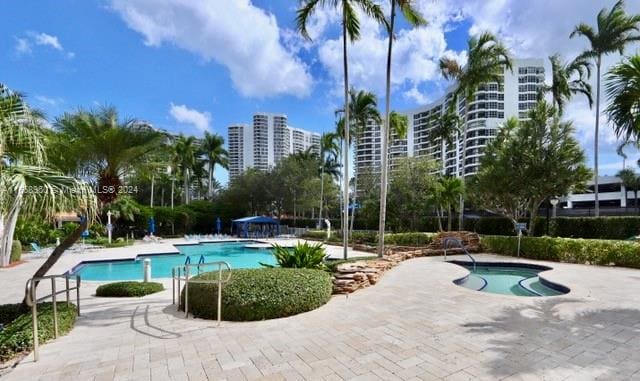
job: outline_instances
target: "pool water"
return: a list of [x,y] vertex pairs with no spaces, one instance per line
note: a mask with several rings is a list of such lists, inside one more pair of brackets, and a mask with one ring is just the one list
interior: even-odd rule
[[260,263],[275,265],[276,261],[270,249],[245,248],[249,241],[243,242],[229,242],[205,243],[190,245],[175,245],[181,254],[155,255],[138,256],[135,260],[120,260],[85,262],[73,269],[72,273],[80,275],[81,279],[97,281],[132,280],[141,280],[143,276],[143,261],[148,257],[151,261],[151,268],[152,278],[170,278],[172,269],[177,266],[184,265],[188,256],[192,264],[197,264],[201,256],[205,256],[204,262],[226,261],[232,269],[245,268],[261,268]]
[[548,268],[539,268],[515,264],[503,265],[493,265],[489,266],[477,263],[475,272],[472,265],[467,263],[457,263],[470,271],[469,275],[454,282],[459,285],[473,290],[491,293],[507,295],[524,296],[530,297],[535,296],[548,296],[561,295],[569,292],[562,286],[554,287],[550,287],[549,283],[543,284],[538,276],[539,272],[550,269]]

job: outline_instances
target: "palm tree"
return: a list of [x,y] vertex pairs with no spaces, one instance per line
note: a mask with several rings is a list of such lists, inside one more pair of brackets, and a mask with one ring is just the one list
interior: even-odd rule
[[324,176],[326,172],[336,179],[339,177],[340,165],[338,160],[340,147],[338,134],[333,132],[322,133],[320,140],[319,152],[321,187],[320,202],[318,220],[318,227],[321,227],[322,218],[322,214],[324,206]]
[[455,208],[454,206],[459,197],[464,196],[464,184],[461,178],[451,177],[439,177],[438,182],[437,191],[438,195],[437,200],[440,207],[447,210],[447,215],[448,219],[447,224],[447,230],[452,231],[452,215]]
[[224,147],[224,138],[217,134],[211,134],[206,131],[201,147],[206,159],[208,166],[208,188],[207,195],[210,200],[213,196],[214,174],[215,165],[219,165],[223,168],[228,169],[229,159],[228,153]]
[[[89,185],[77,179],[66,176],[47,166],[45,133],[42,126],[43,120],[40,114],[29,108],[21,94],[11,91],[0,83],[0,266],[5,266],[9,264],[11,250],[16,223],[19,215],[25,216],[36,215],[51,219],[58,212],[76,211],[92,220],[95,216],[97,208],[95,195]],[[45,262],[36,272],[36,276],[43,276],[60,257],[64,251],[78,239],[86,224],[83,225],[60,244]]]
[[600,96],[601,69],[602,57],[615,52],[623,53],[627,44],[640,40],[640,36],[635,33],[639,31],[640,15],[628,16],[624,9],[624,0],[619,0],[608,12],[606,8],[601,9],[597,16],[597,30],[587,24],[582,23],[576,26],[570,35],[571,39],[575,36],[583,36],[589,41],[590,47],[578,57],[595,61],[596,67],[596,113],[594,143],[594,178],[595,200],[595,217],[599,216],[598,176],[599,138]]
[[634,55],[615,66],[610,70],[606,78],[606,91],[609,104],[605,111],[610,121],[613,122],[616,135],[624,137],[626,143],[632,140],[638,142],[640,138],[640,55]]
[[[343,61],[344,87],[344,117],[346,125],[350,125],[349,106],[348,108],[349,98],[348,62],[347,55],[347,39],[353,42],[360,37],[360,26],[358,18],[355,11],[356,6],[362,10],[367,15],[382,23],[386,22],[382,9],[375,3],[371,0],[302,0],[301,6],[297,11],[296,21],[298,30],[306,39],[310,39],[307,27],[309,20],[315,11],[321,7],[329,6],[341,9],[342,19]],[[343,151],[344,175],[345,180],[343,186],[343,216],[342,220],[343,238],[343,253],[344,259],[347,259],[348,249],[348,206],[349,202],[348,167],[349,150],[348,145],[350,141],[349,134],[349,128],[344,129],[344,141],[345,147]]]
[[434,142],[439,141],[441,142],[441,159],[443,168],[445,167],[446,159],[446,147],[452,147],[454,144],[454,137],[460,133],[460,117],[456,113],[449,109],[447,109],[441,114],[437,114],[433,116],[433,126],[429,132],[428,137],[429,140]]
[[191,177],[197,164],[199,147],[197,139],[192,136],[185,137],[182,133],[174,142],[172,159],[174,167],[180,170],[183,183],[183,199],[185,204],[189,204],[190,200],[190,191]]
[[[453,110],[457,110],[458,98],[463,97],[465,104],[465,110],[464,123],[462,131],[462,161],[459,174],[462,179],[463,187],[465,181],[466,147],[469,118],[469,105],[474,100],[476,92],[481,85],[492,82],[500,84],[503,82],[503,74],[505,69],[512,70],[512,61],[506,48],[491,32],[484,32],[478,36],[470,38],[468,42],[468,62],[463,68],[455,59],[445,58],[440,60],[440,68],[444,78],[456,80],[458,84],[449,107]],[[459,229],[463,228],[464,199],[461,195],[459,209]]]
[[61,135],[59,150],[76,158],[79,166],[77,172],[97,178],[97,197],[103,205],[115,200],[124,176],[132,171],[136,165],[144,161],[145,156],[159,147],[166,139],[165,135],[153,129],[148,125],[132,119],[119,122],[117,110],[111,106],[95,111],[87,111],[81,110],[72,114],[66,113],[55,121],[54,127]]
[[626,192],[630,190],[634,190],[634,207],[636,210],[636,214],[638,211],[638,189],[640,185],[640,177],[631,169],[622,169],[615,175],[622,180],[622,184],[625,188],[625,201],[626,199]]
[[382,257],[384,253],[384,239],[386,220],[386,205],[388,176],[388,167],[387,163],[388,155],[388,142],[389,138],[391,117],[390,118],[391,108],[390,102],[391,92],[392,52],[393,46],[395,22],[397,7],[411,26],[425,25],[426,22],[418,11],[414,9],[412,0],[390,0],[390,16],[386,23],[388,35],[388,44],[386,70],[385,109],[384,122],[381,131],[381,162],[380,195],[379,227],[377,252],[379,257]]
[[[540,88],[541,94],[549,92],[552,96],[553,105],[556,107],[560,115],[563,114],[565,105],[571,98],[574,94],[582,94],[586,96],[591,109],[593,103],[591,86],[587,81],[591,74],[591,63],[584,57],[579,57],[568,63],[562,61],[560,54],[555,54],[549,57],[552,69],[552,85],[545,85]],[[578,77],[574,78],[577,73]]]

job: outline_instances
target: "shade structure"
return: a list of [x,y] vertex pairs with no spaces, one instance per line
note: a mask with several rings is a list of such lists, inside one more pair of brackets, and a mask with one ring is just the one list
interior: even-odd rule
[[247,238],[251,235],[255,235],[263,237],[279,235],[280,229],[280,224],[278,220],[270,217],[260,216],[253,216],[232,220],[232,233],[239,237]]

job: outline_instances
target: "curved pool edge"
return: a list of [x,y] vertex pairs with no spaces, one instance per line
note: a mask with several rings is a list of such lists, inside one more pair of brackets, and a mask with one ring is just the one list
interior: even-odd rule
[[[523,268],[535,270],[539,270],[537,276],[541,284],[554,290],[562,294],[556,295],[541,295],[534,291],[529,290],[526,286],[522,288],[536,295],[531,297],[542,297],[546,298],[567,296],[571,291],[572,289],[560,283],[552,281],[542,276],[543,273],[553,271],[555,268],[545,265],[516,261],[506,262],[508,261],[499,261],[481,262],[477,261],[474,263],[478,266],[480,265],[488,267],[506,267]],[[467,272],[464,276],[454,279],[452,282],[458,286],[465,288],[461,283],[468,279],[472,272],[468,270],[466,266],[473,266],[473,262],[461,260],[449,260],[444,262],[454,264],[466,270]],[[514,296],[519,298],[522,296],[495,293],[485,292],[485,294],[490,294],[509,297]],[[484,286],[479,289],[475,290],[471,288],[466,288],[473,291],[482,291],[487,285],[486,279],[480,277],[484,282]],[[519,283],[523,281],[522,279]]]

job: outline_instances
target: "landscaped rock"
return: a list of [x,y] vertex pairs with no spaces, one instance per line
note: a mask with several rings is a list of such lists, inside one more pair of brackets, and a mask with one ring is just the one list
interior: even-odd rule
[[[333,280],[333,294],[346,294],[354,292],[359,289],[373,285],[377,283],[384,272],[394,267],[401,262],[408,259],[426,256],[436,256],[443,255],[443,240],[450,237],[460,240],[469,252],[480,252],[480,241],[479,237],[476,233],[463,231],[459,232],[442,232],[435,236],[433,240],[428,246],[424,247],[391,246],[385,248],[385,253],[384,257],[377,259],[340,264],[336,268]],[[461,248],[457,247],[453,247],[447,250],[448,255],[459,254],[463,252]],[[376,250],[375,248],[364,245],[355,245],[359,250],[366,251]]]

